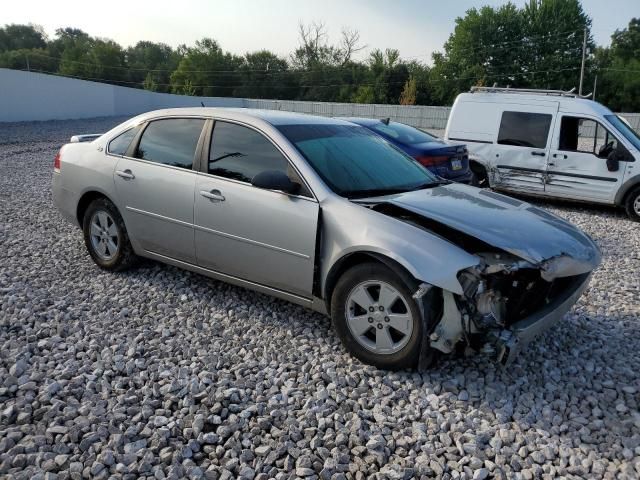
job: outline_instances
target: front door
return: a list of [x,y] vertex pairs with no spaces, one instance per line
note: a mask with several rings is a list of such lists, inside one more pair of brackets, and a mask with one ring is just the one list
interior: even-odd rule
[[132,242],[144,250],[195,264],[193,214],[196,173],[192,168],[197,146],[205,121],[201,119],[163,119],[150,122],[142,133],[138,146],[132,146],[129,154],[136,158],[120,157],[114,173],[114,180],[123,217]]
[[622,182],[626,162],[619,162],[616,170],[610,170],[614,165],[607,162],[607,157],[616,152],[620,145],[618,139],[599,122],[592,118],[567,114],[562,116],[556,124],[556,131],[548,164],[546,192],[549,196],[606,203],[613,203],[614,197]]
[[492,178],[491,185],[497,188],[517,192],[539,194],[544,194],[544,178],[549,147],[551,127],[558,108],[556,101],[548,106],[528,106],[526,112],[518,111],[504,111],[502,114],[497,143],[494,147],[494,153],[495,157],[491,163],[496,166],[496,171]]
[[[246,280],[310,298],[312,294],[316,239],[319,206],[290,163],[269,139],[254,129],[234,123],[215,121],[206,169],[197,179],[195,203],[195,238],[197,262],[200,266]],[[298,196],[253,187],[250,182],[254,175],[266,170],[280,170],[286,172],[292,180],[302,185]]]

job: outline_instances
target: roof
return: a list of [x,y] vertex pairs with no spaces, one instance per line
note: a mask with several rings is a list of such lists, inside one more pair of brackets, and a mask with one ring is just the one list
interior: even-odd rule
[[581,114],[604,115],[609,115],[613,114],[608,108],[597,102],[589,99],[567,96],[501,92],[497,93],[478,92],[460,94],[457,98],[466,101],[482,101],[501,104],[512,104],[549,105],[552,103],[558,103],[560,112]]
[[181,115],[194,116],[210,116],[215,117],[249,121],[252,119],[258,119],[273,125],[324,124],[340,124],[349,125],[346,121],[339,119],[285,111],[262,109],[232,108],[204,107],[189,107],[187,108],[175,108],[152,111],[144,114],[137,118],[146,119],[161,116],[177,116]]

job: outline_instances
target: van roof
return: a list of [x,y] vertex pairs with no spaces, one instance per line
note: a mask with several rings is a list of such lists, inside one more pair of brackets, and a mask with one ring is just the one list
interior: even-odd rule
[[535,105],[549,105],[553,102],[559,104],[559,111],[567,113],[598,115],[612,115],[613,112],[601,104],[592,100],[578,97],[515,92],[473,92],[471,93],[462,93],[456,98],[456,103],[489,103],[504,104]]

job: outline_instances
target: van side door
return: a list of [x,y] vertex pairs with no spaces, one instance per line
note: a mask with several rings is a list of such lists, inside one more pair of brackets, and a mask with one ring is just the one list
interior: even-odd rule
[[587,200],[602,203],[613,203],[615,195],[622,182],[626,165],[626,161],[616,161],[621,151],[625,148],[618,138],[597,119],[586,115],[570,114],[562,114],[557,121],[551,154],[548,164],[546,192],[549,196],[581,200]]
[[495,166],[491,186],[500,189],[533,194],[543,194],[545,189],[545,173],[550,144],[551,133],[554,121],[558,108],[556,102],[554,106],[526,106],[526,112],[524,106],[514,104],[506,105],[501,117],[497,141],[494,149],[492,162]]

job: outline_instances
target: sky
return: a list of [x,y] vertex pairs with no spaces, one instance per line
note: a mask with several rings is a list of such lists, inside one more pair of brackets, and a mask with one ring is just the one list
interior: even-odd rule
[[[205,37],[215,38],[223,49],[239,54],[266,48],[282,56],[290,54],[298,43],[298,23],[325,22],[330,41],[338,41],[342,28],[357,29],[366,48],[357,55],[362,58],[375,48],[397,48],[403,58],[417,60],[429,63],[433,52],[442,50],[442,46],[453,30],[456,17],[463,16],[468,9],[485,5],[497,6],[507,2],[496,0],[357,0],[143,0],[110,0],[104,3],[87,0],[5,0],[0,11],[0,25],[11,23],[33,23],[43,26],[49,36],[53,36],[57,28],[69,26],[79,28],[94,36],[112,39],[126,47],[140,40],[147,40],[166,43],[174,47],[180,44],[193,45],[196,40]],[[640,17],[640,0],[582,0],[583,7],[593,20],[592,32],[597,45],[610,44],[610,35],[617,29],[625,28],[632,17]],[[520,7],[527,0],[513,0]]]

